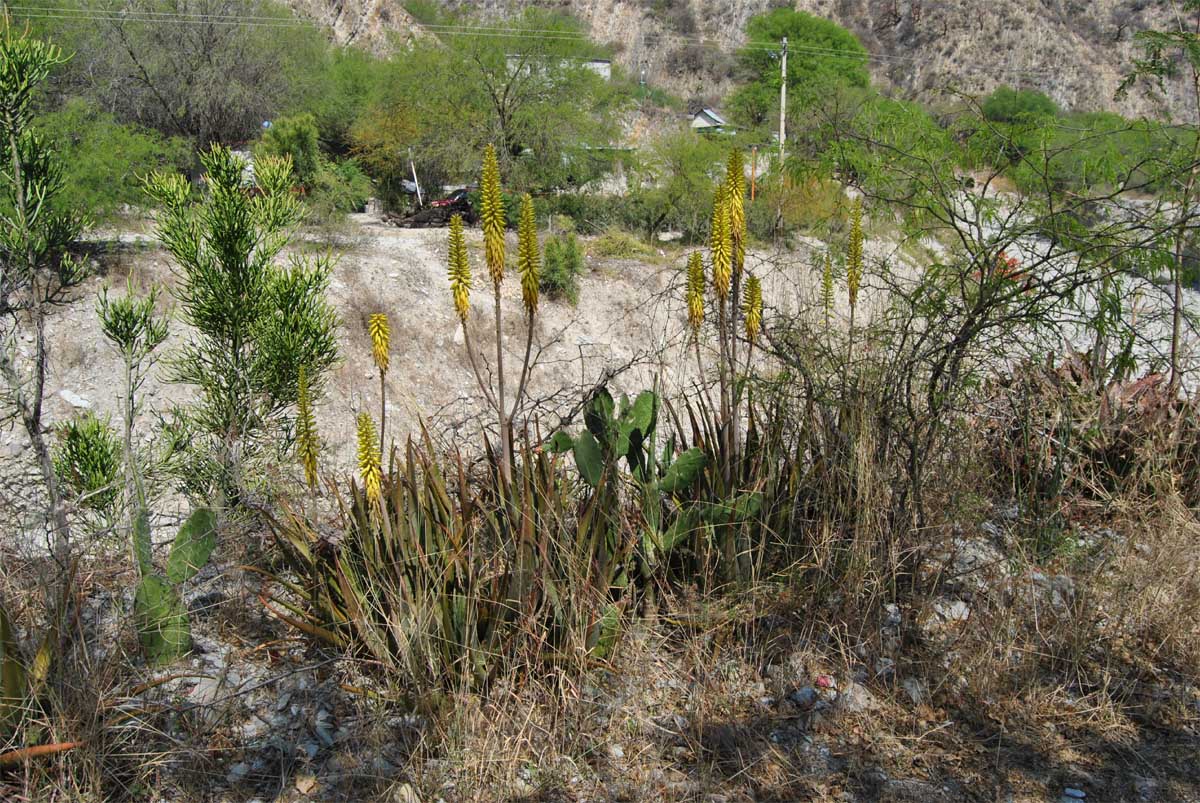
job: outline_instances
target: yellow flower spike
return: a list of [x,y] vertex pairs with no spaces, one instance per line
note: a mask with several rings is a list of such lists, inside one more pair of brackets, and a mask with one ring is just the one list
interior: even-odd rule
[[378,438],[374,424],[369,414],[362,412],[357,416],[357,455],[360,473],[368,499],[376,503],[381,499],[382,489],[382,480],[381,457],[378,444]]
[[824,323],[827,328],[831,323],[834,301],[834,281],[832,259],[830,253],[826,251],[821,280],[821,304],[824,315]]
[[481,183],[481,223],[485,244],[485,259],[493,283],[498,286],[502,282],[505,263],[505,237],[506,221],[504,205],[501,192],[499,167],[494,147],[490,144],[486,147],[483,161]]
[[731,273],[731,245],[728,204],[726,200],[725,187],[723,183],[717,189],[714,200],[710,236],[710,251],[712,267],[712,278],[713,286],[719,300],[723,302],[729,293]]
[[532,197],[526,193],[522,199],[518,231],[518,250],[517,267],[521,282],[522,296],[525,308],[530,315],[534,314],[538,307],[540,272],[541,261],[537,239],[535,214]]
[[743,304],[744,323],[747,340],[752,344],[756,343],[761,329],[763,309],[763,300],[760,280],[756,276],[749,274],[746,280]]
[[311,490],[316,490],[318,479],[317,475],[318,465],[319,440],[312,409],[305,368],[301,366],[299,370],[298,383],[298,412],[296,425],[297,445],[297,455],[304,470],[306,483]]
[[448,274],[455,309],[461,321],[465,324],[469,316],[470,306],[469,298],[472,285],[472,278],[464,236],[462,216],[456,214],[451,217],[449,231]]
[[740,277],[744,265],[745,255],[746,223],[744,202],[745,190],[745,178],[743,157],[739,150],[733,149],[729,155],[725,185],[725,196],[729,211],[729,220],[732,269],[735,276]]
[[706,283],[703,261],[700,252],[693,252],[690,257],[687,268],[686,299],[687,303],[689,324],[694,333],[698,334],[704,319],[704,294]]
[[372,355],[377,368],[383,373],[387,373],[389,366],[389,353],[390,331],[387,315],[383,313],[374,313],[368,319],[368,331],[372,346]]
[[851,225],[847,250],[847,279],[849,302],[852,308],[856,306],[863,273],[863,242],[862,219],[862,204],[861,199],[856,198],[853,204],[851,212]]

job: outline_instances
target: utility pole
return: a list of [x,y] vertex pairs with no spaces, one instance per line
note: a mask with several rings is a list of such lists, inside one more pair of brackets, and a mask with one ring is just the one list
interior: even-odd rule
[[782,170],[785,157],[786,108],[787,94],[787,71],[788,41],[786,36],[781,39],[781,80],[780,103],[779,138],[779,150],[780,166]]
[[752,146],[751,167],[751,173],[750,196],[751,201],[755,200],[756,190],[756,179],[757,157],[757,145]]
[[424,204],[421,190],[418,178],[415,169],[415,165],[413,160],[411,147],[408,148],[408,153],[411,171],[418,198],[418,204],[423,207]]

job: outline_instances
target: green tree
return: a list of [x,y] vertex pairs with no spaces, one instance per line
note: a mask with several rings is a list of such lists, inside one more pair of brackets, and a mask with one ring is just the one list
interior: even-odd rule
[[381,90],[364,114],[364,121],[388,121],[386,127],[374,124],[355,126],[356,151],[376,174],[403,175],[408,169],[409,148],[426,183],[434,186],[446,177],[464,178],[474,175],[476,155],[486,144],[495,144],[500,165],[514,190],[558,186],[588,181],[607,160],[602,151],[617,138],[616,114],[626,96],[619,86],[608,82],[585,65],[585,58],[605,56],[604,50],[588,42],[579,23],[570,17],[531,8],[515,21],[480,27],[448,37],[446,43],[431,40],[415,43],[403,58],[392,59],[380,82]]
[[803,109],[844,87],[865,88],[869,85],[868,52],[851,32],[831,21],[789,8],[779,8],[752,17],[747,26],[747,42],[737,54],[743,82],[730,98],[731,114],[743,125],[755,127],[777,120],[781,85],[780,46],[784,36],[789,40],[787,79],[790,104],[796,109]]
[[[70,555],[70,530],[45,431],[43,407],[49,349],[46,334],[46,318],[51,307],[63,301],[68,290],[84,278],[83,266],[68,251],[85,227],[84,216],[70,207],[63,195],[66,186],[61,162],[48,140],[34,129],[33,116],[39,90],[54,69],[67,61],[59,47],[4,25],[0,35],[0,375],[7,412],[20,421],[37,460],[49,502],[55,556],[65,568]],[[24,326],[34,335],[30,350],[18,349],[18,330]]]
[[[1135,62],[1134,68],[1122,83],[1117,95],[1122,94],[1140,80],[1150,80],[1163,90],[1165,81],[1182,76],[1194,116],[1188,121],[1193,130],[1200,129],[1200,0],[1183,0],[1175,9],[1175,27],[1159,30],[1146,30],[1137,34],[1136,41],[1143,51],[1143,57]],[[1194,247],[1197,186],[1197,170],[1193,167],[1182,172],[1170,171],[1178,178],[1163,188],[1177,202],[1174,218],[1174,263],[1172,267],[1173,298],[1172,333],[1170,360],[1170,382],[1173,390],[1178,390],[1181,380],[1180,353],[1184,311],[1183,280],[1186,253]],[[1192,135],[1169,162],[1174,165],[1193,166],[1200,160],[1200,137]]]
[[1034,90],[1016,90],[1007,86],[1000,86],[984,100],[981,109],[985,119],[995,122],[1018,122],[1032,119],[1056,116],[1059,111],[1057,105],[1044,93]]
[[699,136],[688,129],[682,128],[659,135],[650,144],[645,157],[631,172],[631,188],[628,200],[630,208],[625,222],[649,238],[667,228],[679,229],[690,242],[700,239],[707,232],[713,183],[721,173],[726,148],[720,142]]
[[304,367],[310,388],[315,390],[336,356],[336,317],[325,296],[333,263],[328,256],[308,261],[294,256],[286,267],[275,263],[303,215],[303,207],[291,192],[291,160],[266,157],[256,163],[257,194],[243,191],[244,161],[219,145],[200,156],[206,175],[207,192],[202,200],[194,202],[188,180],[179,174],[154,173],[147,181],[148,192],[165,209],[159,219],[158,238],[176,262],[180,282],[174,291],[180,311],[195,332],[172,361],[171,379],[197,387],[198,399],[177,417],[191,441],[188,464],[193,477],[204,480],[197,488],[219,489],[234,503],[244,490],[245,466],[272,445],[284,447],[290,408],[296,404],[299,370]]

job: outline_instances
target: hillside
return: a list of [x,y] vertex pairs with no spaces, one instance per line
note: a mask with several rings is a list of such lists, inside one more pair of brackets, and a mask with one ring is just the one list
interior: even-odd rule
[[[1159,0],[1008,0],[998,3],[982,0],[797,0],[797,9],[830,18],[854,31],[876,58],[871,66],[875,81],[910,96],[932,101],[946,87],[983,95],[1002,83],[1043,90],[1065,108],[1076,110],[1114,110],[1130,115],[1159,114],[1161,105],[1143,91],[1119,101],[1113,97],[1134,53],[1133,37],[1137,31],[1169,22],[1170,4]],[[620,63],[635,74],[644,67],[649,81],[682,95],[717,100],[729,88],[734,68],[733,53],[742,42],[747,19],[780,3],[776,0],[566,0],[554,3],[504,0],[464,3],[452,0],[443,5],[502,18],[533,4],[567,9],[588,24],[595,39],[615,45]],[[341,40],[383,46],[392,30],[407,34],[421,27],[397,0],[291,0],[296,9],[332,27]],[[1178,93],[1167,101],[1173,114],[1186,109]]]

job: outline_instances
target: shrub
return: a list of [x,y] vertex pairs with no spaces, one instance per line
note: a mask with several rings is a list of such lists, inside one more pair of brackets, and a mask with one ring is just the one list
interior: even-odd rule
[[104,513],[110,512],[119,495],[122,466],[122,447],[119,436],[110,424],[89,411],[82,416],[66,423],[60,428],[54,458],[54,470],[60,481],[80,498],[80,504],[91,510]]
[[124,206],[140,206],[146,201],[139,176],[156,169],[182,170],[190,163],[191,155],[185,141],[174,137],[168,138],[151,129],[119,123],[115,118],[83,100],[72,99],[61,110],[45,115],[36,125],[58,148],[63,162],[64,195],[96,219],[105,220],[118,216]]
[[362,212],[371,193],[371,182],[352,159],[334,162],[322,158],[306,199],[306,205],[308,209],[307,221],[319,225],[340,221],[344,212]]
[[985,119],[995,122],[1020,122],[1043,117],[1053,117],[1059,112],[1057,105],[1044,93],[1034,90],[1016,90],[1007,86],[1000,86],[982,103],[982,111]]
[[625,259],[637,259],[654,255],[653,249],[649,246],[624,230],[615,227],[611,227],[592,242],[589,250],[592,255],[601,257]]
[[305,187],[311,187],[321,165],[318,140],[318,130],[315,118],[310,114],[301,114],[291,117],[280,118],[264,131],[254,150],[256,157],[290,157],[294,174],[298,183]]
[[245,163],[223,147],[217,146],[200,157],[207,171],[209,195],[193,203],[189,184],[183,176],[156,173],[147,182],[148,191],[166,208],[159,221],[157,235],[176,263],[180,281],[174,290],[182,316],[196,331],[173,361],[171,380],[197,387],[196,399],[178,418],[180,434],[192,446],[184,475],[193,488],[219,489],[231,501],[239,500],[245,478],[259,474],[246,469],[265,448],[286,446],[290,410],[298,400],[298,373],[303,367],[314,391],[336,356],[336,317],[325,296],[332,266],[328,256],[309,261],[294,257],[287,267],[274,263],[303,215],[303,207],[290,190],[289,160],[263,157],[255,167],[259,193],[245,193],[240,183]]
[[575,235],[569,232],[564,235],[549,238],[545,244],[543,272],[541,276],[540,287],[550,298],[564,299],[573,305],[577,304],[579,295],[579,280],[584,270],[583,255]]

